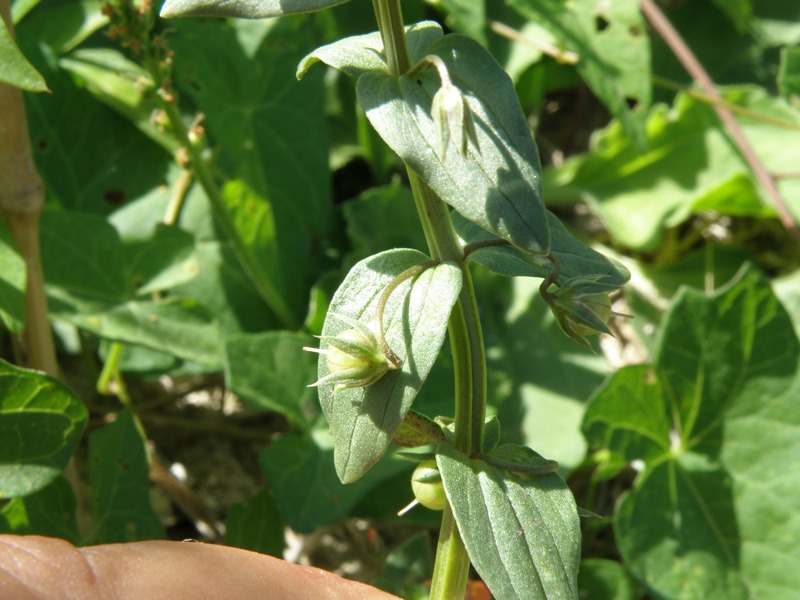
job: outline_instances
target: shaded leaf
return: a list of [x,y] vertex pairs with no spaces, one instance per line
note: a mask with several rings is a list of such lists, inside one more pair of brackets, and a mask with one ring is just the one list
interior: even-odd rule
[[92,527],[87,536],[87,541],[93,544],[123,542],[165,538],[165,533],[151,505],[149,493],[149,463],[143,438],[130,412],[124,411],[118,414],[114,422],[93,432],[89,437],[88,471],[91,482],[91,501]]
[[62,476],[58,476],[47,486],[27,496],[13,498],[0,510],[0,533],[10,533],[18,535],[43,535],[67,540],[74,544],[79,543],[79,535],[76,514],[77,503],[70,483]]
[[38,372],[17,368],[0,359],[0,439],[4,441],[0,446],[0,498],[23,496],[36,492],[51,483],[67,465],[74,452],[86,425],[88,414],[83,404],[70,389],[57,380]]
[[316,378],[316,359],[313,354],[303,350],[303,346],[313,345],[314,341],[310,336],[291,332],[265,332],[260,334],[241,334],[229,337],[225,340],[225,373],[227,385],[249,405],[256,408],[279,412],[288,418],[296,428],[307,429],[319,412],[316,401],[316,392],[307,386]]
[[327,433],[316,430],[310,435],[302,437],[290,435],[281,437],[267,447],[261,456],[260,463],[269,480],[277,508],[287,525],[299,533],[308,533],[319,527],[334,523],[346,516],[359,500],[383,480],[409,468],[408,461],[391,456],[386,457],[360,479],[348,486],[340,482],[333,467],[334,456],[333,441]]
[[284,536],[284,524],[271,497],[263,490],[246,501],[235,503],[229,508],[225,523],[225,541],[227,545],[277,557],[282,557],[285,545]]
[[[395,431],[406,414],[435,361],[443,342],[450,313],[461,289],[461,270],[453,264],[445,263],[431,267],[416,277],[401,284],[392,294],[386,306],[383,325],[387,344],[402,362],[402,369],[390,371],[370,386],[342,389],[334,393],[332,384],[318,386],[320,401],[335,441],[336,472],[344,483],[357,480],[383,455]],[[368,258],[354,266],[334,296],[329,311],[374,326],[378,301],[384,289],[404,270],[429,260],[423,253],[409,249],[394,249]],[[323,329],[323,336],[334,336],[351,327],[329,313]],[[329,373],[325,356],[320,356],[318,374],[320,379]]]
[[577,0],[571,3],[560,0],[511,0],[511,5],[535,22],[541,23],[551,31],[566,48],[577,53],[579,58],[576,68],[589,87],[620,122],[639,150],[646,148],[644,121],[651,98],[649,41],[646,28],[636,0],[616,0],[612,2],[598,2],[594,0]]

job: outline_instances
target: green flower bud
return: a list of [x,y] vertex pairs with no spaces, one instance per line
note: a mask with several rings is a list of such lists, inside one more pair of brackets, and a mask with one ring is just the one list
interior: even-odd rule
[[439,135],[440,151],[443,160],[451,140],[455,142],[457,150],[461,155],[465,157],[470,141],[478,150],[478,141],[471,109],[466,99],[458,88],[449,81],[444,81],[432,100],[432,116]]
[[334,391],[347,388],[368,386],[378,380],[389,370],[397,367],[391,364],[377,342],[376,337],[368,327],[358,322],[336,314],[339,319],[354,326],[334,336],[317,336],[330,347],[325,349],[309,348],[304,349],[321,355],[320,361],[325,359],[328,373],[310,386],[334,385]]
[[412,488],[416,501],[420,504],[432,510],[443,510],[447,502],[446,496],[438,467],[435,460],[425,460],[414,471],[412,475],[411,482]]
[[611,309],[611,303],[609,292],[597,291],[599,280],[602,276],[575,277],[565,282],[556,292],[543,291],[542,294],[549,305],[563,331],[570,337],[586,347],[591,347],[585,336],[601,333],[612,334],[607,324],[612,316],[616,314]]

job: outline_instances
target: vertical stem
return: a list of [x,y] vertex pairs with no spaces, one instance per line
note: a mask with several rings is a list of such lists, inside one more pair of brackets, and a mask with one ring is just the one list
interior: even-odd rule
[[[24,362],[29,367],[43,371],[52,376],[57,376],[57,365],[54,344],[50,328],[41,262],[39,243],[39,216],[44,203],[44,185],[36,169],[32,158],[25,106],[21,90],[5,84],[0,84],[0,209],[16,245],[26,265],[25,325],[24,346],[27,355]],[[14,31],[10,15],[10,0],[0,0],[0,15],[12,36]]]
[[[452,224],[448,207],[410,167],[407,171],[421,223],[432,258],[456,263],[460,266],[463,276],[462,290],[450,316],[448,329],[454,364],[455,388],[455,447],[469,457],[481,453],[486,403],[486,368],[482,334],[471,276],[465,263],[463,251]],[[437,550],[430,599],[435,600],[447,600],[463,597],[467,582],[470,561],[450,506],[444,509]],[[384,46],[384,50],[391,75],[401,76],[408,70],[405,36],[399,0],[372,0]]]

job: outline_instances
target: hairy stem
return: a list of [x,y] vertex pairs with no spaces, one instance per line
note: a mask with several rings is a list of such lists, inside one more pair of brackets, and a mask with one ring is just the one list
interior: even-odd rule
[[[407,171],[421,223],[432,258],[438,261],[460,264],[463,276],[462,290],[450,316],[448,329],[454,364],[455,390],[455,447],[468,456],[481,454],[486,405],[486,365],[482,334],[471,276],[464,260],[464,253],[452,224],[448,207],[410,167]],[[466,586],[470,561],[449,504],[444,510],[437,551],[430,598],[434,600],[442,600],[462,597]],[[391,74],[399,77],[407,73],[409,66],[399,0],[372,0],[384,45],[384,51]]]

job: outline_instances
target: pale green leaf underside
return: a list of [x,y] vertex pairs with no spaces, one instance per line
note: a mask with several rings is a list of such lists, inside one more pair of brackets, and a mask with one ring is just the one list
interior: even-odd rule
[[[437,357],[444,338],[450,313],[461,289],[462,277],[460,269],[453,264],[443,263],[428,269],[419,276],[400,285],[391,296],[384,313],[384,332],[389,346],[402,362],[402,369],[390,371],[370,386],[342,389],[334,393],[331,385],[319,385],[320,401],[334,438],[336,471],[343,483],[357,480],[382,456],[401,420],[405,416]],[[429,258],[416,250],[395,249],[368,258],[355,265],[335,294],[322,332],[324,336],[333,336],[351,327],[330,313],[340,314],[368,325],[373,323],[379,298],[385,287],[399,274]],[[320,379],[329,373],[324,356],[320,358],[318,372]]]
[[66,467],[81,436],[87,420],[87,412],[83,404],[71,391],[58,381],[40,373],[18,368],[0,360],[0,457],[0,498],[28,495],[45,487]]
[[473,41],[458,35],[448,35],[439,39],[425,49],[425,54],[435,54],[443,60],[455,85],[465,97],[473,116],[480,153],[471,145],[464,156],[452,148],[442,156],[438,129],[432,117],[432,99],[441,84],[435,69],[426,69],[411,77],[404,76],[397,78],[384,73],[372,72],[361,75],[357,84],[358,98],[372,124],[389,146],[447,203],[468,219],[524,250],[538,254],[546,254],[550,245],[549,229],[541,195],[538,151],[519,106],[511,80],[485,49]]
[[349,0],[167,0],[162,7],[160,15],[165,18],[195,16],[218,17],[233,17],[254,19],[259,18],[274,17],[297,13],[310,12],[342,4]]
[[800,503],[800,472],[797,468],[800,451],[800,424],[798,364],[800,348],[789,316],[777,300],[764,277],[750,267],[730,284],[709,296],[685,289],[680,292],[664,319],[654,368],[624,367],[597,394],[587,410],[584,430],[591,445],[608,448],[619,460],[644,460],[645,468],[630,494],[620,503],[615,515],[616,535],[621,552],[632,572],[660,595],[692,599],[725,600],[743,598],[793,599],[800,588],[800,523],[795,507]]
[[[577,599],[577,576],[580,554],[580,528],[574,497],[558,474],[527,476],[507,472],[479,460],[472,460],[448,445],[441,445],[438,451],[437,458],[448,499],[472,563],[496,599]],[[515,447],[515,453],[526,452],[535,464],[541,458],[530,449]]]
[[[549,211],[546,211],[551,238],[551,251],[560,261],[561,273],[557,280],[559,285],[570,278],[579,276],[606,275],[595,285],[587,285],[586,290],[606,291],[612,288],[624,285],[630,277],[628,270],[620,264],[614,262],[574,238],[558,218]],[[489,246],[475,251],[469,255],[469,259],[497,273],[510,277],[521,276],[545,278],[552,272],[553,264],[546,258],[525,252],[513,247],[493,247]],[[466,243],[486,241],[497,237],[455,213],[453,217],[453,223],[460,238]]]

